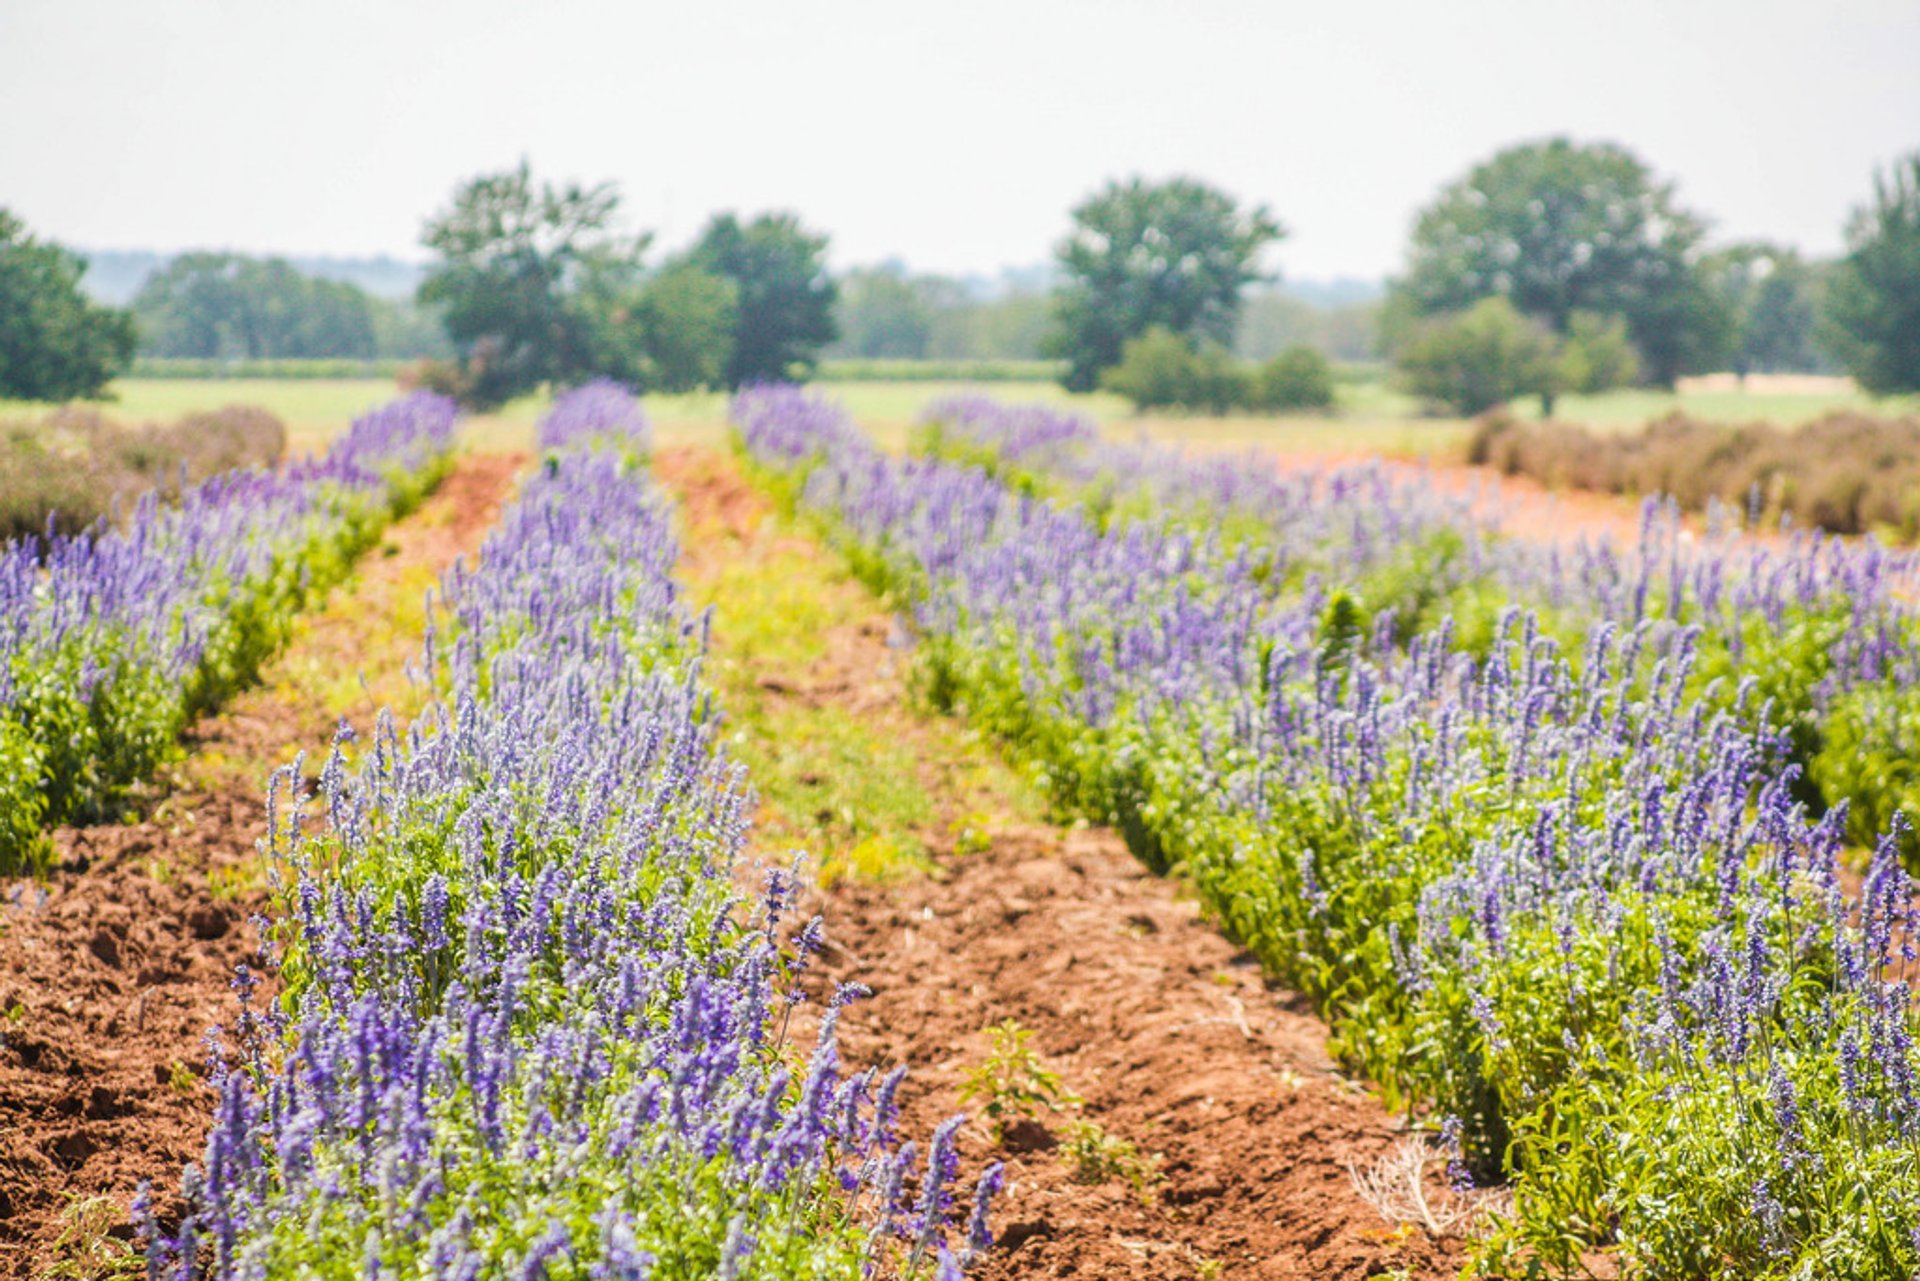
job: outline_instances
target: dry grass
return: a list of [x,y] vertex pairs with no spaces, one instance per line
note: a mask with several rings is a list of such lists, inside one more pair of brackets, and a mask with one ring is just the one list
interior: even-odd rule
[[280,420],[260,409],[232,405],[215,411],[189,414],[172,423],[131,428],[118,424],[92,408],[68,407],[39,418],[0,423],[0,538],[44,534],[50,518],[58,532],[75,533],[148,491],[177,492],[180,485],[235,468],[275,465],[285,454],[288,434]]
[[1878,418],[1854,412],[1836,412],[1792,430],[1767,423],[1732,425],[1702,422],[1676,414],[1651,423],[1639,433],[1602,433],[1560,423],[1524,423],[1502,415],[1488,415],[1478,423],[1469,447],[1469,461],[1551,486],[1631,495],[1670,494],[1686,509],[1699,511],[1717,499],[1765,522],[1783,517],[1843,534],[1875,532],[1909,543],[1920,536],[1920,416]]

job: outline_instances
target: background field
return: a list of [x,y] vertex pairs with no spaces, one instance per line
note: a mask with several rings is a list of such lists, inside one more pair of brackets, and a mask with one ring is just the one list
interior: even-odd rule
[[[1121,397],[1103,393],[1072,395],[1050,380],[997,378],[983,382],[902,378],[894,369],[875,379],[833,379],[827,389],[887,445],[897,446],[928,401],[957,391],[980,390],[1003,400],[1068,405],[1096,420],[1118,439],[1139,436],[1201,448],[1265,448],[1278,453],[1459,458],[1469,433],[1466,420],[1423,416],[1417,400],[1389,386],[1380,370],[1346,366],[1338,383],[1338,412],[1332,415],[1202,417],[1135,414]],[[1920,412],[1920,396],[1873,400],[1842,379],[1752,377],[1744,389],[1727,376],[1685,381],[1675,393],[1636,389],[1561,399],[1555,417],[1601,429],[1627,430],[1675,411],[1709,421],[1797,424],[1838,408],[1883,415]],[[286,421],[296,451],[321,446],[359,413],[395,395],[394,382],[384,378],[253,378],[201,379],[129,377],[115,382],[109,412],[132,421],[162,420],[230,404],[259,405]],[[646,397],[648,410],[665,443],[712,444],[723,439],[727,397],[722,393]],[[544,395],[524,398],[471,421],[466,438],[479,450],[529,449],[533,424],[548,402]],[[0,417],[33,416],[45,411],[41,407],[0,401]],[[1513,407],[1522,418],[1538,417],[1538,403],[1528,400]]]

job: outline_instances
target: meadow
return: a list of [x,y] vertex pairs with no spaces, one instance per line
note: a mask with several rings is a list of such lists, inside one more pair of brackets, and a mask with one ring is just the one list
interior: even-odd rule
[[[0,1270],[27,1277],[1013,1278],[1058,1275],[1908,1278],[1920,1265],[1913,812],[1920,807],[1920,560],[1867,539],[1760,536],[1620,499],[1581,537],[1545,539],[1518,491],[1448,484],[1468,436],[1360,371],[1327,418],[1145,418],[1047,383],[858,381],[640,400],[604,381],[478,417],[378,380],[123,380],[114,413],[155,421],[245,401],[287,423],[290,461],[187,478],[96,529],[7,545],[0,674]],[[1758,384],[1571,402],[1603,424],[1667,412],[1792,421],[1851,392]]]
[[[1371,454],[1456,460],[1464,455],[1471,428],[1464,420],[1424,416],[1416,399],[1390,386],[1383,370],[1362,366],[1344,368],[1336,384],[1337,406],[1333,415],[1231,416],[1139,415],[1112,393],[1073,394],[1018,367],[985,383],[911,377],[898,368],[864,382],[856,365],[829,381],[832,391],[865,426],[891,448],[901,446],[922,407],[941,397],[982,385],[1009,401],[1054,405],[1090,417],[1117,440],[1136,437],[1206,449],[1262,448],[1289,454]],[[1713,423],[1769,422],[1790,427],[1836,409],[1891,415],[1920,409],[1915,398],[1873,399],[1834,379],[1770,380],[1762,375],[1743,388],[1724,379],[1686,380],[1676,392],[1636,389],[1560,397],[1555,414],[1559,419],[1609,430],[1626,430],[1675,412]],[[238,403],[264,408],[284,421],[297,450],[320,447],[357,414],[393,396],[394,384],[386,378],[187,379],[126,377],[111,384],[107,412],[132,421],[169,420]],[[723,437],[728,398],[720,393],[646,397],[647,411],[663,439],[715,443]],[[534,395],[469,421],[467,437],[483,449],[527,448],[547,399]],[[1516,416],[1538,418],[1538,403],[1527,399],[1514,405]],[[0,417],[37,412],[31,406],[0,404]]]

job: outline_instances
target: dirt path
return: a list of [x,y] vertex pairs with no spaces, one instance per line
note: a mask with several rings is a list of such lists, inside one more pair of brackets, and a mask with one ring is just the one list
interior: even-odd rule
[[[933,870],[888,884],[848,876],[828,888],[819,907],[828,922],[827,978],[865,983],[875,994],[843,1015],[843,1056],[850,1064],[911,1062],[907,1124],[920,1135],[957,1110],[964,1076],[993,1052],[988,1028],[1010,1018],[1032,1032],[1028,1046],[1083,1103],[1010,1128],[1002,1143],[978,1120],[964,1132],[967,1161],[1006,1159],[1012,1183],[997,1215],[1004,1240],[982,1277],[1302,1278],[1447,1277],[1458,1271],[1465,1243],[1390,1222],[1352,1187],[1348,1161],[1364,1170],[1406,1142],[1400,1122],[1328,1060],[1325,1028],[1210,926],[1176,883],[1147,874],[1109,830],[1055,828],[1028,818],[1022,798],[998,793],[980,761],[954,760],[951,724],[913,711],[896,625],[869,596],[860,619],[839,606],[825,644],[784,652],[761,644],[744,659],[730,641],[728,584],[744,567],[777,555],[798,594],[855,592],[829,552],[782,525],[729,460],[706,452],[667,451],[657,469],[681,499],[692,534],[681,569],[697,595],[720,605],[714,636],[715,666],[750,665],[733,683],[794,713],[851,706],[885,721],[871,768],[913,774],[930,801],[913,834]],[[1079,1122],[1091,1122],[1107,1137],[1106,1160],[1075,1161],[1070,1141]],[[976,785],[957,795],[948,782],[960,776]],[[1422,1187],[1442,1200],[1436,1173]],[[991,755],[977,740],[957,750]]]
[[364,729],[381,703],[409,705],[404,667],[419,649],[425,590],[457,556],[472,556],[510,489],[521,459],[469,455],[420,510],[395,526],[247,693],[190,732],[187,757],[160,782],[166,796],[143,822],[57,831],[58,868],[45,883],[0,883],[0,1272],[0,1277],[32,1277],[59,1263],[65,1276],[102,1275],[124,1250],[125,1208],[140,1181],[151,1180],[163,1204],[174,1194],[184,1162],[199,1157],[213,1096],[203,1079],[207,1028],[232,1021],[234,966],[252,960],[259,941],[249,919],[269,907],[256,843],[264,832],[263,789],[268,772],[306,750],[314,772],[342,715]]

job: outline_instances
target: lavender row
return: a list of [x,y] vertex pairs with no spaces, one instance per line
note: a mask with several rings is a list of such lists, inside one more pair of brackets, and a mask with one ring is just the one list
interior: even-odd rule
[[45,825],[102,819],[166,757],[184,726],[246,682],[283,641],[295,614],[340,579],[388,521],[412,506],[439,480],[449,457],[456,408],[445,398],[415,394],[362,416],[324,455],[277,469],[223,473],[185,491],[175,505],[148,494],[122,522],[75,535],[12,543],[0,550],[0,872],[32,868],[45,853]]
[[1479,647],[1464,647],[1450,620],[1404,638],[1323,572],[1286,582],[1270,557],[1166,515],[1110,522],[1007,485],[978,467],[880,455],[820,403],[774,388],[742,395],[734,407],[740,441],[878,582],[912,601],[928,691],[992,729],[1046,778],[1062,804],[1120,826],[1143,859],[1189,877],[1232,933],[1321,1006],[1343,1057],[1414,1114],[1447,1121],[1462,1175],[1511,1185],[1513,1209],[1493,1218],[1478,1259],[1489,1274],[1576,1273],[1594,1248],[1645,1275],[1909,1277],[1920,1262],[1920,1057],[1914,1049],[1912,891],[1888,832],[1858,899],[1843,890],[1844,805],[1815,820],[1798,803],[1791,743],[1757,711],[1768,692],[1753,676],[1715,681],[1702,667],[1707,630],[1650,612],[1625,626],[1604,619],[1571,651],[1526,610],[1503,609]]
[[985,1209],[999,1175],[981,1179],[963,1241],[946,1244],[955,1204],[955,1122],[939,1130],[922,1153],[896,1134],[900,1073],[842,1072],[833,1033],[842,990],[805,1051],[789,1037],[799,975],[821,936],[815,919],[786,947],[796,882],[770,873],[763,898],[747,902],[734,887],[752,807],[744,777],[719,754],[713,714],[698,678],[703,626],[679,600],[669,515],[640,466],[646,426],[631,398],[600,387],[560,399],[540,430],[547,458],[487,540],[477,568],[446,581],[451,630],[428,645],[441,702],[402,737],[384,720],[357,770],[339,744],[323,772],[326,826],[304,833],[297,808],[276,819],[276,846],[292,870],[280,1009],[243,1019],[204,1164],[189,1172],[190,1217],[170,1235],[148,1222],[154,1270],[163,1277],[859,1278],[883,1267],[901,1276],[950,1275],[986,1245]]
[[1381,463],[1284,472],[1260,456],[1195,458],[1162,446],[1105,442],[1089,421],[1039,405],[1005,405],[984,397],[960,396],[930,405],[921,427],[921,445],[939,456],[980,463],[1003,478],[1075,504],[1101,521],[1162,515],[1206,526],[1272,557],[1272,582],[1291,588],[1314,576],[1340,586],[1371,619],[1387,619],[1401,641],[1450,618],[1460,644],[1483,655],[1502,609],[1516,601],[1539,613],[1542,627],[1570,649],[1601,624],[1624,630],[1655,623],[1646,654],[1656,662],[1684,643],[1695,645],[1696,696],[1718,677],[1726,693],[1751,676],[1761,688],[1753,709],[1788,736],[1806,795],[1826,805],[1846,801],[1850,838],[1870,846],[1898,812],[1920,815],[1920,775],[1905,763],[1920,758],[1920,556],[1890,552],[1871,539],[1849,543],[1806,530],[1783,539],[1750,537],[1721,511],[1696,538],[1670,503],[1646,502],[1638,537],[1630,546],[1592,535],[1565,541],[1499,535],[1487,500],[1443,493],[1418,471]]

